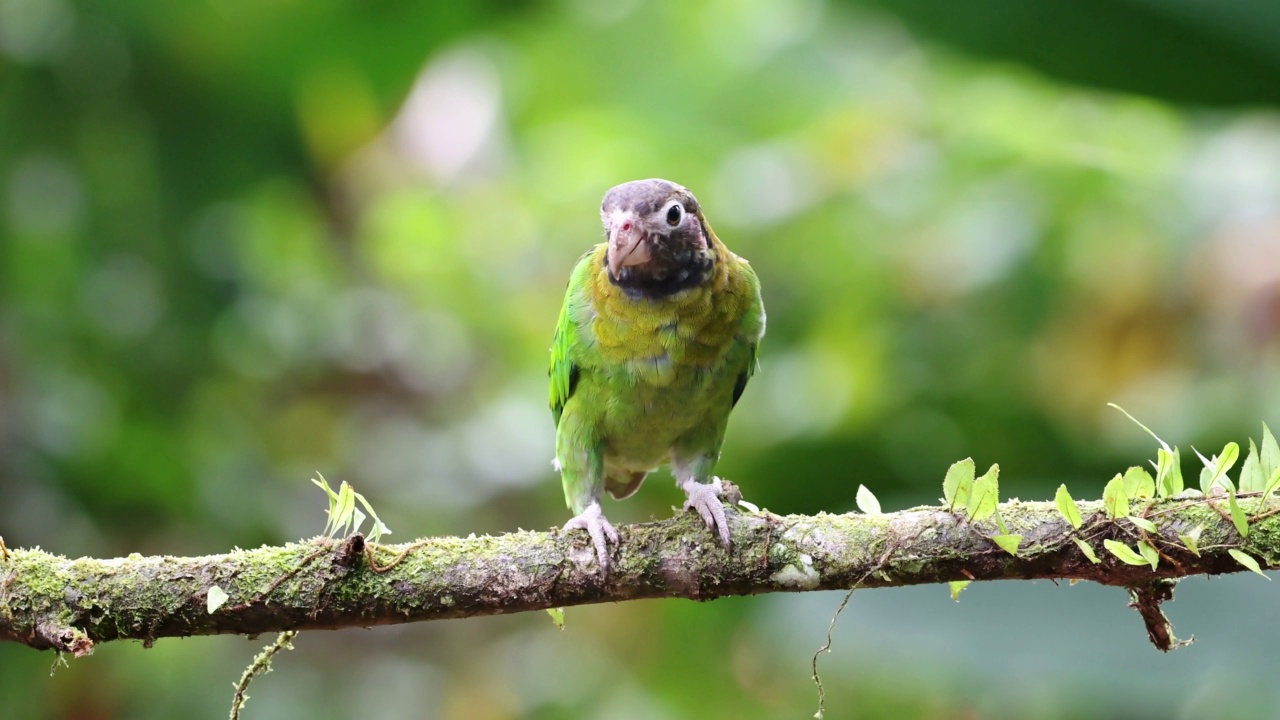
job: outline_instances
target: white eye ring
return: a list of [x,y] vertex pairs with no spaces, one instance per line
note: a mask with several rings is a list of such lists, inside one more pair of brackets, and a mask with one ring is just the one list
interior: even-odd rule
[[667,204],[663,209],[662,213],[667,224],[672,227],[680,225],[684,218],[686,212],[684,207],[680,201],[674,200]]

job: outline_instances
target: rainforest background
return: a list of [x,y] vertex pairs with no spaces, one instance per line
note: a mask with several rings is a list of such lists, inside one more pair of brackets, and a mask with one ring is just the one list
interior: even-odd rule
[[[655,0],[456,3],[0,0],[0,533],[7,543],[72,555],[203,554],[312,536],[323,528],[325,499],[308,478],[352,481],[399,539],[554,527],[569,518],[551,462],[554,430],[546,404],[547,349],[570,268],[601,235],[597,207],[604,189],[626,180],[661,175],[691,187],[727,245],[751,261],[762,282],[770,322],[757,373],[732,418],[720,472],[774,513],[848,512],[861,482],[890,510],[936,501],[945,467],[963,457],[1000,465],[1003,494],[1044,500],[1064,481],[1077,498],[1097,497],[1111,475],[1154,457],[1154,442],[1105,403],[1118,402],[1191,458],[1280,422],[1280,8],[1271,2],[934,0]],[[812,593],[719,600],[642,602],[569,609],[563,632],[543,613],[304,635],[252,689],[245,718],[807,718],[817,705],[809,668],[840,595]],[[1280,589],[1249,574],[1183,582],[1168,614],[1192,647],[1157,654],[1121,589],[1022,582],[972,585],[955,604],[944,586],[857,592],[822,663],[830,718],[1264,718],[1280,711],[1272,661],[1280,632],[1270,620]],[[265,640],[223,637],[110,644],[51,672],[53,655],[0,645],[0,704],[6,717],[44,719],[223,717],[235,678]],[[615,523],[668,517],[683,498],[664,472],[628,502],[605,506]]]

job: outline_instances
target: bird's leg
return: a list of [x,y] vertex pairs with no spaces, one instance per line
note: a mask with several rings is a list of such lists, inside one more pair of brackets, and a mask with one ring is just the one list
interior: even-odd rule
[[692,509],[696,510],[710,531],[717,536],[724,547],[729,548],[731,544],[730,534],[724,506],[721,500],[723,489],[720,479],[715,477],[709,478],[709,482],[703,482],[698,479],[704,469],[709,473],[711,463],[699,459],[687,464],[678,462],[673,466],[678,486],[686,493],[685,511]]
[[603,571],[608,569],[608,540],[616,545],[619,541],[619,536],[615,529],[603,514],[600,504],[597,500],[588,505],[585,509],[566,523],[562,528],[562,532],[578,529],[587,531],[595,548],[599,565]]
[[585,432],[575,413],[569,412],[562,417],[557,438],[557,464],[561,474],[567,505],[577,514],[562,527],[562,532],[578,529],[587,531],[595,550],[599,565],[603,573],[608,571],[608,542],[619,543],[618,533],[604,516],[599,502],[604,486],[602,455],[589,433]]

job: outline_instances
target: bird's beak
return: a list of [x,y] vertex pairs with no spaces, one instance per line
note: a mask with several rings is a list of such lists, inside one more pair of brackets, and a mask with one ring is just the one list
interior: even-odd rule
[[642,264],[650,261],[650,252],[644,233],[641,229],[633,213],[616,213],[610,220],[609,242],[607,252],[607,260],[611,276],[616,280],[619,276],[622,267]]

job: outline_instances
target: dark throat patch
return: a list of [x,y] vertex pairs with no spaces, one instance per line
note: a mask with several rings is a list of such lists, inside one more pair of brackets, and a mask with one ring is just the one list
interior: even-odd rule
[[[656,299],[670,296],[684,290],[699,286],[710,280],[715,267],[716,258],[712,249],[705,239],[701,241],[690,233],[654,237],[653,233],[643,241],[648,244],[651,259],[642,265],[624,266],[617,277],[609,276],[611,282],[625,291],[629,297]],[[709,235],[700,221],[698,227],[704,239]]]

